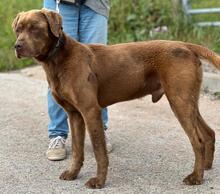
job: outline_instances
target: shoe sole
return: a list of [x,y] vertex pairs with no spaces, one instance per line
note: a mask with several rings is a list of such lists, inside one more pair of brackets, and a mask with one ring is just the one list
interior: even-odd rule
[[47,155],[47,159],[51,161],[58,161],[66,159],[66,156],[60,157],[48,157]]

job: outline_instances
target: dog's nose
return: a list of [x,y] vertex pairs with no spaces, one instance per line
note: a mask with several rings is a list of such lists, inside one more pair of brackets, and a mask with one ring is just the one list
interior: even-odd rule
[[16,50],[20,50],[22,47],[21,42],[20,44],[19,42],[15,44],[14,47]]

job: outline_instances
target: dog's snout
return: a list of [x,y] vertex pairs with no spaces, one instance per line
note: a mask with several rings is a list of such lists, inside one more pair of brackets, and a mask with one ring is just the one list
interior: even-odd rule
[[22,47],[22,46],[21,42],[17,42],[14,46],[14,47],[16,50],[20,50]]
[[16,55],[18,58],[22,58],[20,57],[26,55],[26,51],[27,52],[25,48],[26,46],[25,47],[25,42],[20,40],[21,39],[17,40],[14,46]]

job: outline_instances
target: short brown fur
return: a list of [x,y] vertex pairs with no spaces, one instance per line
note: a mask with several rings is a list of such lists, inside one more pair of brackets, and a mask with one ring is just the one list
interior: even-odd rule
[[[106,180],[108,165],[108,158],[106,150],[101,113],[102,108],[118,102],[135,99],[147,95],[152,95],[152,101],[156,102],[165,94],[174,113],[188,136],[193,148],[195,155],[195,163],[193,172],[183,180],[187,185],[201,184],[203,179],[204,169],[211,169],[214,156],[215,133],[204,121],[199,112],[198,105],[199,95],[202,78],[202,71],[199,58],[203,58],[208,60],[220,70],[220,58],[218,55],[206,48],[198,45],[176,41],[157,40],[153,41],[122,44],[107,46],[95,44],[82,44],[72,39],[63,32],[61,28],[62,23],[61,18],[57,13],[43,9],[41,10],[34,10],[20,13],[15,19],[13,25],[14,30],[17,36],[17,40],[15,45],[17,57],[32,57],[41,63],[46,73],[48,82],[54,98],[65,109],[68,114],[71,126],[73,158],[72,163],[69,170],[65,171],[61,174],[60,178],[64,180],[72,180],[76,178],[83,164],[84,158],[84,148],[85,128],[87,128],[92,142],[97,163],[97,175],[89,180],[86,185],[91,188],[100,188],[104,186]],[[37,20],[39,24],[29,25],[36,23]],[[59,44],[59,48],[55,47]]]

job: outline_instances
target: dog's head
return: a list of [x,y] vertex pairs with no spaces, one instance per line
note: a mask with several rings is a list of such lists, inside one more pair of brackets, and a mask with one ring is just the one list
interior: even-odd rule
[[15,53],[18,58],[25,57],[36,57],[47,54],[53,46],[55,41],[58,40],[62,33],[62,21],[61,17],[58,13],[44,9],[40,10],[33,10],[19,13],[14,20],[12,24],[12,27],[16,35],[17,39],[15,45]]

